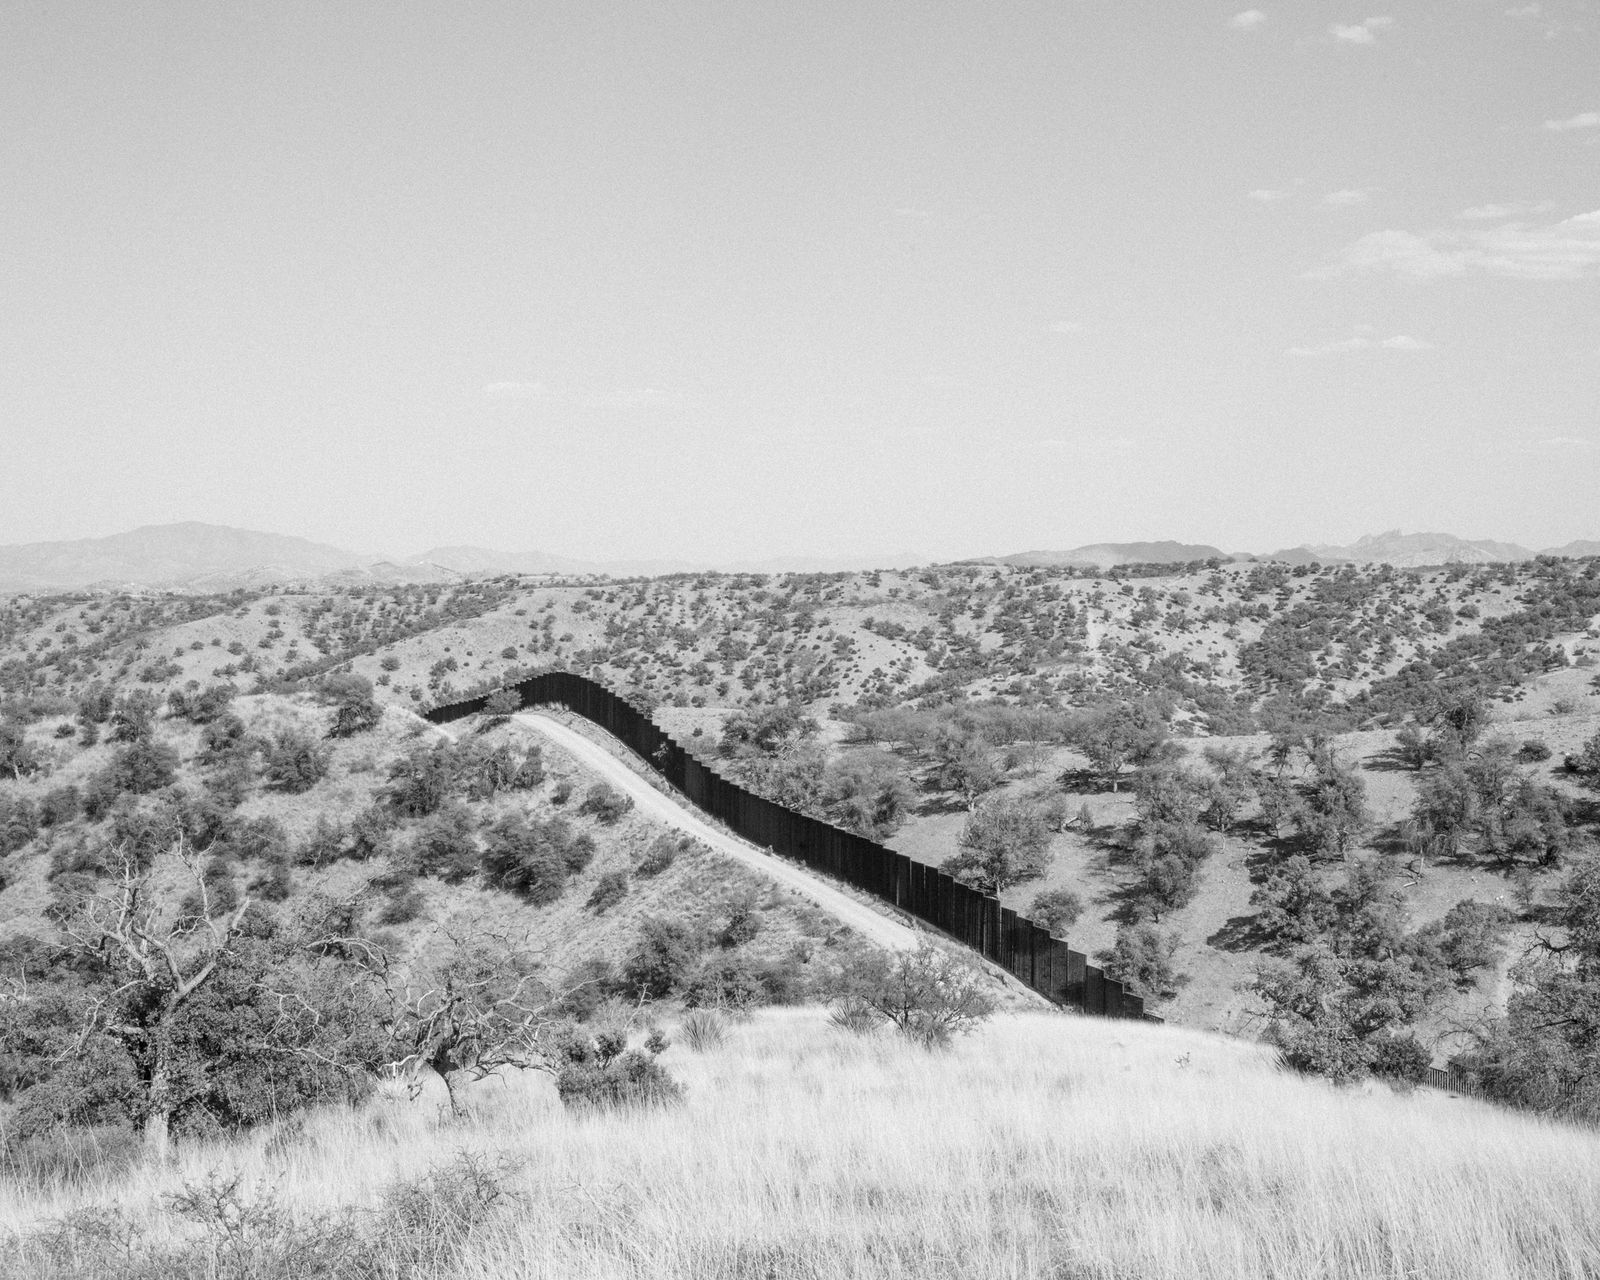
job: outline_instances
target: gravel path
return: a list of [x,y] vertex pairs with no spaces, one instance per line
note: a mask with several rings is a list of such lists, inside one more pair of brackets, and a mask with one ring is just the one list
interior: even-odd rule
[[761,850],[712,825],[688,801],[660,791],[600,745],[552,717],[538,712],[523,712],[513,717],[514,723],[540,733],[633,800],[640,811],[655,820],[678,829],[802,895],[874,943],[890,949],[913,949],[918,943],[918,932],[910,927],[884,915],[813,873]]

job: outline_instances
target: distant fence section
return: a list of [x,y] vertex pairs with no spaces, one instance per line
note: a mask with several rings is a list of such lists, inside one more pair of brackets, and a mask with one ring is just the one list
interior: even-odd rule
[[[1058,1005],[1093,1015],[1161,1022],[1144,1011],[1143,1000],[1049,932],[947,874],[868,839],[764,799],[726,779],[691,754],[644,713],[598,683],[576,674],[553,671],[513,685],[524,707],[556,704],[592,721],[638,754],[690,802],[747,840],[863,890],[970,947]],[[449,723],[483,711],[488,695],[431,709],[425,717],[435,724]]]

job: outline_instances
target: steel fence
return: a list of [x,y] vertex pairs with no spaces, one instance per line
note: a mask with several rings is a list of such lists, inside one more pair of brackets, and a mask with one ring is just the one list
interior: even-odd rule
[[[1094,1015],[1162,1022],[1145,1011],[1142,999],[1046,930],[948,874],[866,838],[769,801],[724,778],[666,733],[647,715],[600,684],[573,673],[551,671],[514,685],[523,706],[558,705],[586,718],[631,749],[692,804],[750,842],[865,891],[983,955],[1056,1004]],[[429,710],[426,719],[443,725],[483,711],[487,695]]]

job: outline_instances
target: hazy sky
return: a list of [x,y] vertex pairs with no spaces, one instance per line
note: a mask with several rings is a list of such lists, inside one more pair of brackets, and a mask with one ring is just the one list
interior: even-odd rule
[[446,541],[582,555],[710,558],[909,549],[939,558],[1167,536],[1256,551],[1404,526],[1547,545],[1600,534],[1600,13],[1593,3],[1456,0],[1265,6],[1138,2],[561,3],[91,3],[3,0],[0,30],[0,543],[96,534],[189,518],[304,535],[359,549],[409,552]]

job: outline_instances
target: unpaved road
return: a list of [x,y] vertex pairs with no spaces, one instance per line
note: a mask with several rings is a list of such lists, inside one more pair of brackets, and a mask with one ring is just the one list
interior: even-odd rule
[[633,800],[639,811],[657,821],[680,830],[775,881],[799,893],[877,945],[896,950],[915,948],[919,940],[915,929],[883,915],[809,871],[766,853],[710,824],[686,801],[658,790],[598,744],[549,715],[525,711],[512,717],[517,724],[542,734]]

